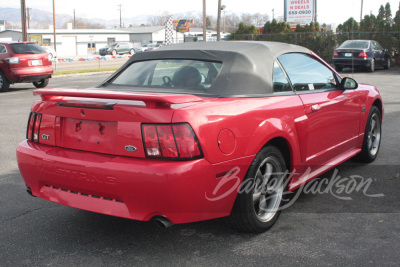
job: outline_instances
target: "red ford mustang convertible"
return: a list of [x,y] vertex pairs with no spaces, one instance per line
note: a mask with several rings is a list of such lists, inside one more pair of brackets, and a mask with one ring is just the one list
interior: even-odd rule
[[136,54],[114,74],[96,88],[83,90],[61,89],[40,89],[33,92],[41,99],[34,102],[27,127],[27,139],[19,144],[17,151],[18,164],[29,193],[34,196],[65,205],[94,212],[144,221],[154,220],[165,225],[198,221],[227,216],[232,224],[243,231],[260,232],[267,230],[275,223],[280,213],[285,194],[352,157],[356,156],[367,163],[377,158],[381,137],[381,126],[384,111],[381,97],[375,87],[358,83],[350,78],[342,78],[327,64],[308,49],[288,44],[268,42],[211,42],[170,45],[151,52]]

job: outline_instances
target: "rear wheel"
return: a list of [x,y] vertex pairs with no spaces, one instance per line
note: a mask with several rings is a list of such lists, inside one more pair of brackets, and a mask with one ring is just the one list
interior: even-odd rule
[[368,72],[374,72],[375,70],[375,59],[372,59],[370,66],[368,68]]
[[33,85],[37,88],[44,88],[48,85],[49,81],[49,78],[45,79],[43,79],[37,82],[33,82]]
[[272,227],[278,218],[281,212],[280,208],[283,195],[286,190],[285,174],[286,166],[284,158],[279,149],[274,146],[266,146],[258,153],[251,165],[243,181],[231,214],[228,219],[231,225],[242,231],[249,232],[263,232]]
[[335,70],[339,72],[342,71],[343,67],[335,65]]
[[387,58],[386,63],[384,67],[384,69],[389,69],[390,68],[391,60],[390,58]]
[[376,106],[372,106],[369,115],[365,129],[362,150],[357,157],[362,161],[368,163],[374,161],[378,154],[380,146],[381,138],[381,115],[379,110]]
[[9,88],[10,84],[7,80],[4,74],[0,71],[0,92],[7,92]]

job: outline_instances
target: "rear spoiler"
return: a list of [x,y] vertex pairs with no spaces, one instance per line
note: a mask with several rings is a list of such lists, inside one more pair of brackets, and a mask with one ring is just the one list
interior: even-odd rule
[[33,91],[33,95],[41,96],[42,100],[47,100],[53,97],[78,97],[100,99],[109,99],[126,100],[141,101],[145,103],[149,107],[154,107],[162,105],[180,104],[194,102],[199,102],[204,100],[194,95],[167,94],[161,93],[150,93],[132,92],[110,91],[102,90],[80,89],[45,89],[38,89]]

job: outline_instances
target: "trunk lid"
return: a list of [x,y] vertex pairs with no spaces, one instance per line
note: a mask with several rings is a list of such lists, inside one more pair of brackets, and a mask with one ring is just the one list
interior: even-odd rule
[[141,127],[143,123],[171,123],[173,114],[176,109],[202,101],[199,97],[192,95],[185,95],[105,91],[88,89],[84,90],[68,89],[41,89],[33,91],[35,95],[41,95],[41,100],[36,101],[31,111],[41,114],[41,120],[39,136],[39,143],[65,148],[115,155],[145,158]]
[[347,58],[358,57],[358,55],[365,49],[344,49],[346,48],[340,49],[341,48],[337,49],[336,48],[337,54],[338,52],[339,57],[343,57]]

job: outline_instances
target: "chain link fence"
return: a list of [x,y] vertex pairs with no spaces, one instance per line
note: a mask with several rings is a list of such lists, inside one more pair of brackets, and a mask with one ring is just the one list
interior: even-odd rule
[[400,32],[345,32],[341,33],[325,32],[313,32],[311,33],[291,33],[269,34],[259,34],[237,35],[233,34],[230,36],[230,40],[242,40],[265,41],[271,41],[288,43],[303,46],[311,50],[316,53],[328,63],[332,63],[333,52],[340,44],[347,40],[374,40],[379,42],[382,46],[384,48],[388,50],[392,58],[392,64],[400,66],[400,58],[399,54],[400,48]]

